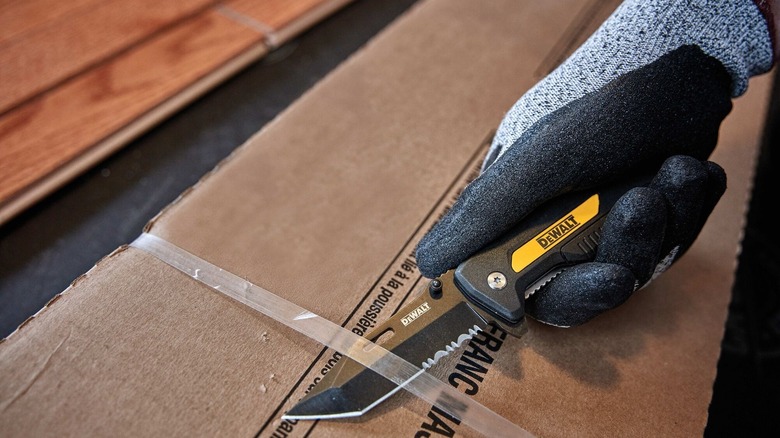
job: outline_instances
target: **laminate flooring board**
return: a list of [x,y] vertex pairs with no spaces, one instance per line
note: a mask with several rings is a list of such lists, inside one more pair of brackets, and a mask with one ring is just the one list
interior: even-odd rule
[[84,7],[88,7],[103,0],[72,0],[68,1],[46,0],[0,0],[0,44],[39,26],[43,26],[45,23]]
[[35,0],[16,2],[0,0],[0,165],[0,224],[5,222],[240,70],[347,4],[350,0],[276,0],[252,1],[184,0],[173,2],[102,0],[74,0],[70,2]]
[[0,113],[5,112],[24,101],[109,58],[173,24],[210,6],[215,0],[181,0],[169,2],[162,2],[155,0],[106,0],[69,11],[53,20],[44,22],[0,45]]
[[150,41],[141,48],[125,53],[112,62],[90,71],[8,113],[0,119],[0,199],[7,200],[0,204],[0,209],[22,193],[72,161],[135,120],[261,42],[262,34],[243,26],[239,26],[221,14],[210,11]]
[[261,28],[268,34],[268,41],[270,45],[277,46],[287,42],[306,28],[347,4],[352,0],[267,0],[263,1],[245,0],[227,0],[224,4],[225,8],[236,12]]

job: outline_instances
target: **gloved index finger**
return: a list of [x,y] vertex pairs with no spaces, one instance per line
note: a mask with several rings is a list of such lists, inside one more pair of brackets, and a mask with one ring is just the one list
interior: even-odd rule
[[530,164],[535,161],[520,161],[516,153],[507,153],[466,187],[447,214],[422,238],[417,248],[417,263],[422,273],[430,278],[437,276],[452,268],[511,228],[537,206],[556,193],[562,191],[562,179],[546,179],[548,187],[542,187],[537,181],[543,176]]
[[615,113],[622,115],[621,108],[611,108],[612,97],[594,93],[548,115],[519,137],[516,142],[478,177],[467,186],[448,213],[421,239],[417,249],[417,262],[423,275],[434,277],[450,269],[507,231],[545,201],[568,191],[596,186],[611,178],[617,177],[638,164],[647,155],[658,154],[657,150],[644,154],[638,151],[650,149],[626,147],[622,133],[611,128],[616,121]]

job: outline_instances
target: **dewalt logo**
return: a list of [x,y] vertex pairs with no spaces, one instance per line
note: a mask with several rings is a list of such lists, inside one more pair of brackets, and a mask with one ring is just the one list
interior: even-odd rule
[[546,249],[558,240],[564,237],[579,226],[580,224],[573,215],[569,215],[569,216],[555,224],[545,232],[545,234],[536,238],[536,242],[544,249]]
[[532,238],[527,241],[513,252],[511,258],[512,269],[516,272],[520,272],[577,230],[583,227],[597,215],[599,210],[599,194],[595,194],[564,215],[559,219]]

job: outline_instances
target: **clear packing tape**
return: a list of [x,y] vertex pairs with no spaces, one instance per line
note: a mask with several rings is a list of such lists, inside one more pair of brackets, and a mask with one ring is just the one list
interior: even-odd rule
[[212,264],[161,238],[144,232],[130,245],[150,254],[165,263],[223,294],[262,313],[312,339],[343,354],[388,379],[407,391],[446,412],[474,430],[489,437],[533,437],[532,434],[421,369],[386,349],[336,324],[274,294],[269,291],[217,266]]

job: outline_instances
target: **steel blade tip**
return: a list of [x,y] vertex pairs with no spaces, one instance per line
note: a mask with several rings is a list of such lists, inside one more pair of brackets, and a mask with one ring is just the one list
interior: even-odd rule
[[311,420],[331,418],[345,418],[358,416],[363,413],[362,408],[349,399],[342,388],[333,387],[302,399],[294,406],[282,416],[282,419],[301,420]]

